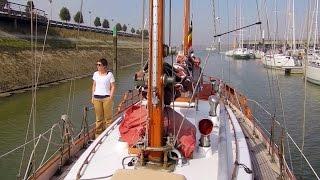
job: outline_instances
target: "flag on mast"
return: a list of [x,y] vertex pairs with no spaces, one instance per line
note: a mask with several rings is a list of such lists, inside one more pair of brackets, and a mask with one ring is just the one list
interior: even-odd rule
[[187,46],[188,51],[192,46],[192,20],[189,27],[189,29],[187,37],[187,43],[188,41]]

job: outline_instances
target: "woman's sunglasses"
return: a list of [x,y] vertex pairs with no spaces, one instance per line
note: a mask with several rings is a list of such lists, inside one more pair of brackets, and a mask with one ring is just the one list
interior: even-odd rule
[[100,63],[95,64],[100,67],[101,66],[103,65]]

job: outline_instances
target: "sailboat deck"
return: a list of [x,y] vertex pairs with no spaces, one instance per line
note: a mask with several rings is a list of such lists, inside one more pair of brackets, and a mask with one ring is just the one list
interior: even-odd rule
[[[78,160],[68,174],[65,179],[74,179],[78,173],[81,166],[85,167],[81,171],[81,179],[91,179],[95,178],[104,179],[109,179],[116,170],[123,169],[122,161],[125,157],[132,156],[128,152],[128,147],[126,142],[119,141],[119,125],[117,122],[110,126],[114,126],[113,130],[109,128],[101,134]],[[210,151],[212,151],[212,156],[208,157],[204,157],[201,153],[194,152],[193,159],[188,160],[188,162],[182,165],[177,165],[173,173],[182,174],[188,179],[211,179],[218,176],[218,145],[219,127],[215,125],[211,138],[212,145]],[[185,119],[195,125],[202,119],[208,117],[209,108],[206,101],[199,101],[199,108],[202,111],[197,111],[192,107],[176,107],[175,111],[187,117]],[[88,154],[96,144],[98,144],[94,154],[90,155]],[[83,165],[87,156],[90,156],[88,165]],[[126,166],[125,169],[133,169],[133,167]],[[201,135],[197,132],[197,140]],[[103,139],[99,145],[99,139]],[[120,122],[120,118],[116,121]]]
[[[183,107],[175,107],[174,110],[186,118],[185,120],[191,123],[197,127],[198,124],[201,119],[210,119],[214,125],[213,130],[210,136],[211,147],[205,148],[199,146],[198,141],[201,135],[197,130],[196,137],[196,148],[191,159],[186,159],[176,165],[173,173],[183,175],[187,180],[199,179],[203,180],[222,179],[230,179],[233,170],[237,143],[242,152],[246,152],[248,148],[246,144],[244,136],[239,138],[238,140],[234,139],[234,132],[242,133],[239,125],[233,126],[229,118],[230,116],[230,109],[222,107],[218,106],[217,110],[218,114],[218,117],[213,117],[209,116],[209,109],[208,101],[199,100],[198,110],[194,107],[187,106]],[[71,169],[65,179],[69,180],[74,179],[111,179],[113,174],[120,169],[134,169],[134,166],[127,166],[128,162],[136,155],[130,154],[129,155],[127,143],[120,140],[119,125],[121,121],[121,117],[120,117],[98,137],[80,157]],[[250,179],[252,178],[251,174],[245,173],[242,168],[239,168],[235,179]],[[240,154],[239,155],[241,162],[246,164],[250,169],[251,166],[249,153]]]

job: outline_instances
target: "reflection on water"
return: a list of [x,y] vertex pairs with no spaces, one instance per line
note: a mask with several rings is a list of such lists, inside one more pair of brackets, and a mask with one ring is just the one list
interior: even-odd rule
[[[302,142],[303,105],[304,95],[304,78],[300,75],[284,76],[284,72],[265,69],[260,60],[236,60],[226,57],[222,54],[211,54],[208,60],[207,66],[205,70],[206,74],[218,77],[231,84],[249,98],[257,101],[265,107],[271,112],[276,114],[277,119],[284,124],[280,103],[279,92],[275,74],[278,75],[280,88],[283,100],[286,123],[288,131],[300,146]],[[1,154],[23,143],[31,104],[31,93],[30,92],[0,99],[0,113],[1,117],[0,126],[0,154]],[[61,115],[66,113],[68,102],[69,82],[52,87],[38,90],[37,115],[37,132],[39,133],[51,127],[51,125],[59,120]],[[320,87],[307,82],[306,128],[305,145],[305,154],[318,173],[320,171],[320,146],[318,145],[320,140]],[[82,119],[82,108],[85,106],[90,106],[91,85],[92,81],[90,78],[76,80],[76,86],[74,106],[72,121],[76,128],[80,127]],[[0,171],[2,179],[14,179],[17,173],[21,157],[21,150],[3,159],[0,159]],[[120,101],[120,96],[128,89],[133,88],[132,75],[139,67],[132,67],[120,70],[117,80],[117,95],[115,99],[116,103]],[[301,167],[299,152],[290,143],[290,147],[295,173],[301,174],[301,168],[305,165],[305,177],[313,180],[313,176],[308,175],[310,171],[303,162]],[[252,106],[254,113],[260,120],[266,129],[270,129],[270,118],[257,107]],[[206,52],[200,52],[196,55],[201,57],[203,66],[206,55]],[[90,114],[91,123],[94,115]],[[54,141],[60,143],[57,137]],[[52,145],[51,149],[57,148]]]

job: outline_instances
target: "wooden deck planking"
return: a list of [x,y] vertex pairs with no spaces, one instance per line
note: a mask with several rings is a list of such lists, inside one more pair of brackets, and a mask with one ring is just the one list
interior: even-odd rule
[[239,122],[241,123],[240,124],[246,137],[247,137],[247,143],[249,147],[251,155],[254,175],[254,179],[261,180],[259,179],[264,180],[264,179],[268,180],[273,179],[279,179],[280,169],[278,165],[277,167],[277,163],[275,163],[271,162],[271,157],[268,152],[268,150],[262,140],[253,136],[251,128],[246,124],[244,120],[243,120]]

